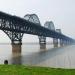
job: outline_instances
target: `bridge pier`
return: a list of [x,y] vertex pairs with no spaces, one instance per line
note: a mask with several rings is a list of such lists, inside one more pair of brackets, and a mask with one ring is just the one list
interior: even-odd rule
[[12,52],[15,53],[21,53],[21,44],[12,44]]
[[53,38],[53,43],[54,47],[58,47],[58,39],[57,38]]
[[40,49],[46,49],[46,37],[40,36],[39,37],[39,41]]
[[22,52],[21,47],[22,45],[21,40],[16,40],[18,41],[12,41],[11,46],[12,44],[12,58],[11,63],[14,64],[21,64],[21,50]]
[[[12,40],[11,40],[11,45],[12,45],[12,53],[15,53],[17,55],[17,54],[21,54],[22,39],[21,36],[19,36],[19,39],[18,38],[16,39],[16,37],[12,38]],[[17,34],[20,35],[20,34]],[[18,37],[18,36],[17,37]]]
[[[60,47],[63,46],[64,46],[65,42],[63,39],[59,39],[60,41],[59,40]],[[56,32],[60,33],[61,34],[62,34],[61,29],[56,29]]]
[[60,47],[64,46],[63,40],[61,38],[60,41]]
[[[58,39],[59,38],[53,38],[53,43],[54,47],[58,47],[58,42],[59,44]],[[56,29],[56,32],[61,33],[61,29]],[[62,40],[60,40],[60,41],[62,45]]]

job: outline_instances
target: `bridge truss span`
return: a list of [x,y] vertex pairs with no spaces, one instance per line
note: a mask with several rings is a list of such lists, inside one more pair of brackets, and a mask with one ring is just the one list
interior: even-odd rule
[[27,15],[23,18],[22,18],[15,16],[10,15],[2,12],[0,12],[0,29],[2,30],[8,35],[12,42],[13,44],[15,41],[19,41],[21,44],[22,38],[24,33],[36,35],[40,36],[49,37],[55,38],[59,39],[68,40],[72,42],[75,40],[71,38],[57,32],[53,30],[46,28],[42,26],[41,25],[39,20],[36,15],[32,14],[34,15]]

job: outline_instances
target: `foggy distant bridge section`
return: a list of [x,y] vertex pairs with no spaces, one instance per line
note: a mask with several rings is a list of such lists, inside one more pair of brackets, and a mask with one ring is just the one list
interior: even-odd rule
[[[25,33],[39,36],[39,39],[41,37],[46,38],[44,37],[49,37],[53,38],[60,39],[67,41],[69,41],[71,43],[75,42],[75,40],[63,34],[56,31],[54,27],[53,29],[51,25],[51,30],[50,27],[47,26],[47,25],[49,22],[44,23],[46,24],[43,26],[45,27],[41,26],[41,24],[37,15],[33,14],[30,15],[30,14],[25,15],[24,18],[19,18],[21,17],[11,15],[3,12],[0,12],[0,29],[4,31],[8,36],[11,40],[11,41],[14,45],[16,42],[21,43],[22,43],[23,34]],[[50,22],[50,23],[54,23],[52,22]]]

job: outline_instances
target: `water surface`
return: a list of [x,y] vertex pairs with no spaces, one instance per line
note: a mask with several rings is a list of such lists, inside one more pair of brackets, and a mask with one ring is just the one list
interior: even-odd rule
[[[6,58],[9,62],[9,64],[17,64],[32,65],[40,66],[51,67],[55,67],[70,68],[75,68],[75,45],[65,46],[63,47],[53,48],[53,45],[48,44],[46,48],[47,49],[40,49],[40,48],[39,44],[23,44],[22,47],[22,53],[18,55],[13,53],[12,52],[12,46],[9,44],[0,44],[0,64],[4,64],[4,60],[6,60]],[[43,50],[45,51],[42,51]]]

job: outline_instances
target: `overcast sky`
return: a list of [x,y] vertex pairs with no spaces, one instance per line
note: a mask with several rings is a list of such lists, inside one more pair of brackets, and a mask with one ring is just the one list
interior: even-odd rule
[[[0,0],[0,11],[2,11],[10,14],[15,15],[22,17],[24,17],[24,15],[29,14],[33,14],[33,13],[37,14],[39,18],[42,25],[43,26],[46,21],[53,21],[56,29],[59,28],[62,30],[62,33],[73,38],[75,38],[75,0]],[[23,38],[23,42],[27,42],[34,41],[32,42],[36,41],[34,42],[38,41],[37,36],[29,35],[25,34]],[[0,42],[10,42],[10,39],[7,37],[8,36],[3,33],[5,32],[0,31]],[[31,36],[31,40],[30,38]]]

